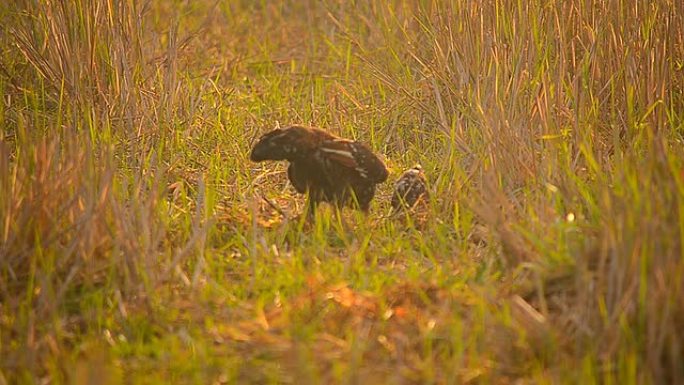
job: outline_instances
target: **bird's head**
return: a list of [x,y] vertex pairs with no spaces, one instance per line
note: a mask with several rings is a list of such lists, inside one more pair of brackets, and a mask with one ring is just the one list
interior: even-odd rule
[[291,127],[284,129],[277,128],[263,135],[253,147],[250,156],[250,160],[257,162],[269,160],[291,160],[297,153],[296,141],[299,136],[298,132]]
[[424,174],[424,171],[421,165],[420,164],[416,164],[415,166],[405,172],[406,174],[418,176],[419,175]]

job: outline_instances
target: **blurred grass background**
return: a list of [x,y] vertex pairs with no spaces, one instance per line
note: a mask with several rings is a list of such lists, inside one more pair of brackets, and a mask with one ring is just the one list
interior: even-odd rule
[[[0,4],[0,384],[175,383],[506,384],[546,383],[659,384],[684,382],[684,298],[682,291],[684,268],[684,11],[677,1],[572,0],[537,3],[506,1],[134,1],[17,1]],[[369,218],[347,211],[343,223],[324,208],[311,228],[291,218],[303,210],[303,200],[288,185],[283,164],[253,164],[247,159],[251,144],[276,124],[308,123],[367,143],[384,157],[393,174],[377,195]],[[430,181],[432,199],[426,217],[399,221],[386,217],[393,179],[417,162],[422,164]]]

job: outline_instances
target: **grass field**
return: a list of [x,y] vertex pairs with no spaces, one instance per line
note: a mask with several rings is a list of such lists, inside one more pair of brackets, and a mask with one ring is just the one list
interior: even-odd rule
[[[677,384],[684,380],[684,7],[673,0],[465,1],[249,1],[45,1],[19,0],[0,3],[0,384],[196,383],[201,384]],[[306,201],[288,185],[285,163],[250,163],[248,154],[257,137],[277,125],[309,124],[367,143],[384,158],[392,174],[376,195],[369,217],[346,209],[341,218],[324,205],[312,225],[298,219]],[[420,213],[398,219],[388,216],[392,184],[402,170],[420,162],[429,178],[432,200]]]

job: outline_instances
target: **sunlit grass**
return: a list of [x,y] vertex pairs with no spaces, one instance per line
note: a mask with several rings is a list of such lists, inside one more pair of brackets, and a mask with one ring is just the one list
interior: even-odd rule
[[[556,3],[411,1],[315,2],[81,2],[49,3],[25,0],[0,6],[0,383],[517,383],[676,383],[684,381],[682,340],[684,259],[684,146],[684,14],[674,2],[573,1]],[[367,143],[386,160],[392,176],[377,192],[370,215],[319,207],[314,224],[306,222],[304,199],[288,185],[285,164],[248,162],[249,148],[263,131],[293,123],[311,124]],[[417,162],[427,171],[432,198],[422,212],[404,217],[388,215],[393,181]]]

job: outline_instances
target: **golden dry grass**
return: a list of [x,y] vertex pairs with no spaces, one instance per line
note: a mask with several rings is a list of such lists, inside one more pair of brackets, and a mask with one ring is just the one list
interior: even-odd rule
[[[530,4],[510,1],[333,1],[51,2],[23,0],[0,6],[0,383],[381,383],[404,384],[557,383],[654,384],[683,382],[684,266],[684,11],[673,1],[572,0]],[[283,165],[249,163],[248,152],[257,135],[277,124],[308,123],[366,142],[386,158],[393,174],[377,195],[369,218],[347,211],[342,218],[323,208],[311,227],[297,218],[304,201],[288,187]],[[392,181],[415,162],[424,165],[434,199],[415,218],[388,217]]]

